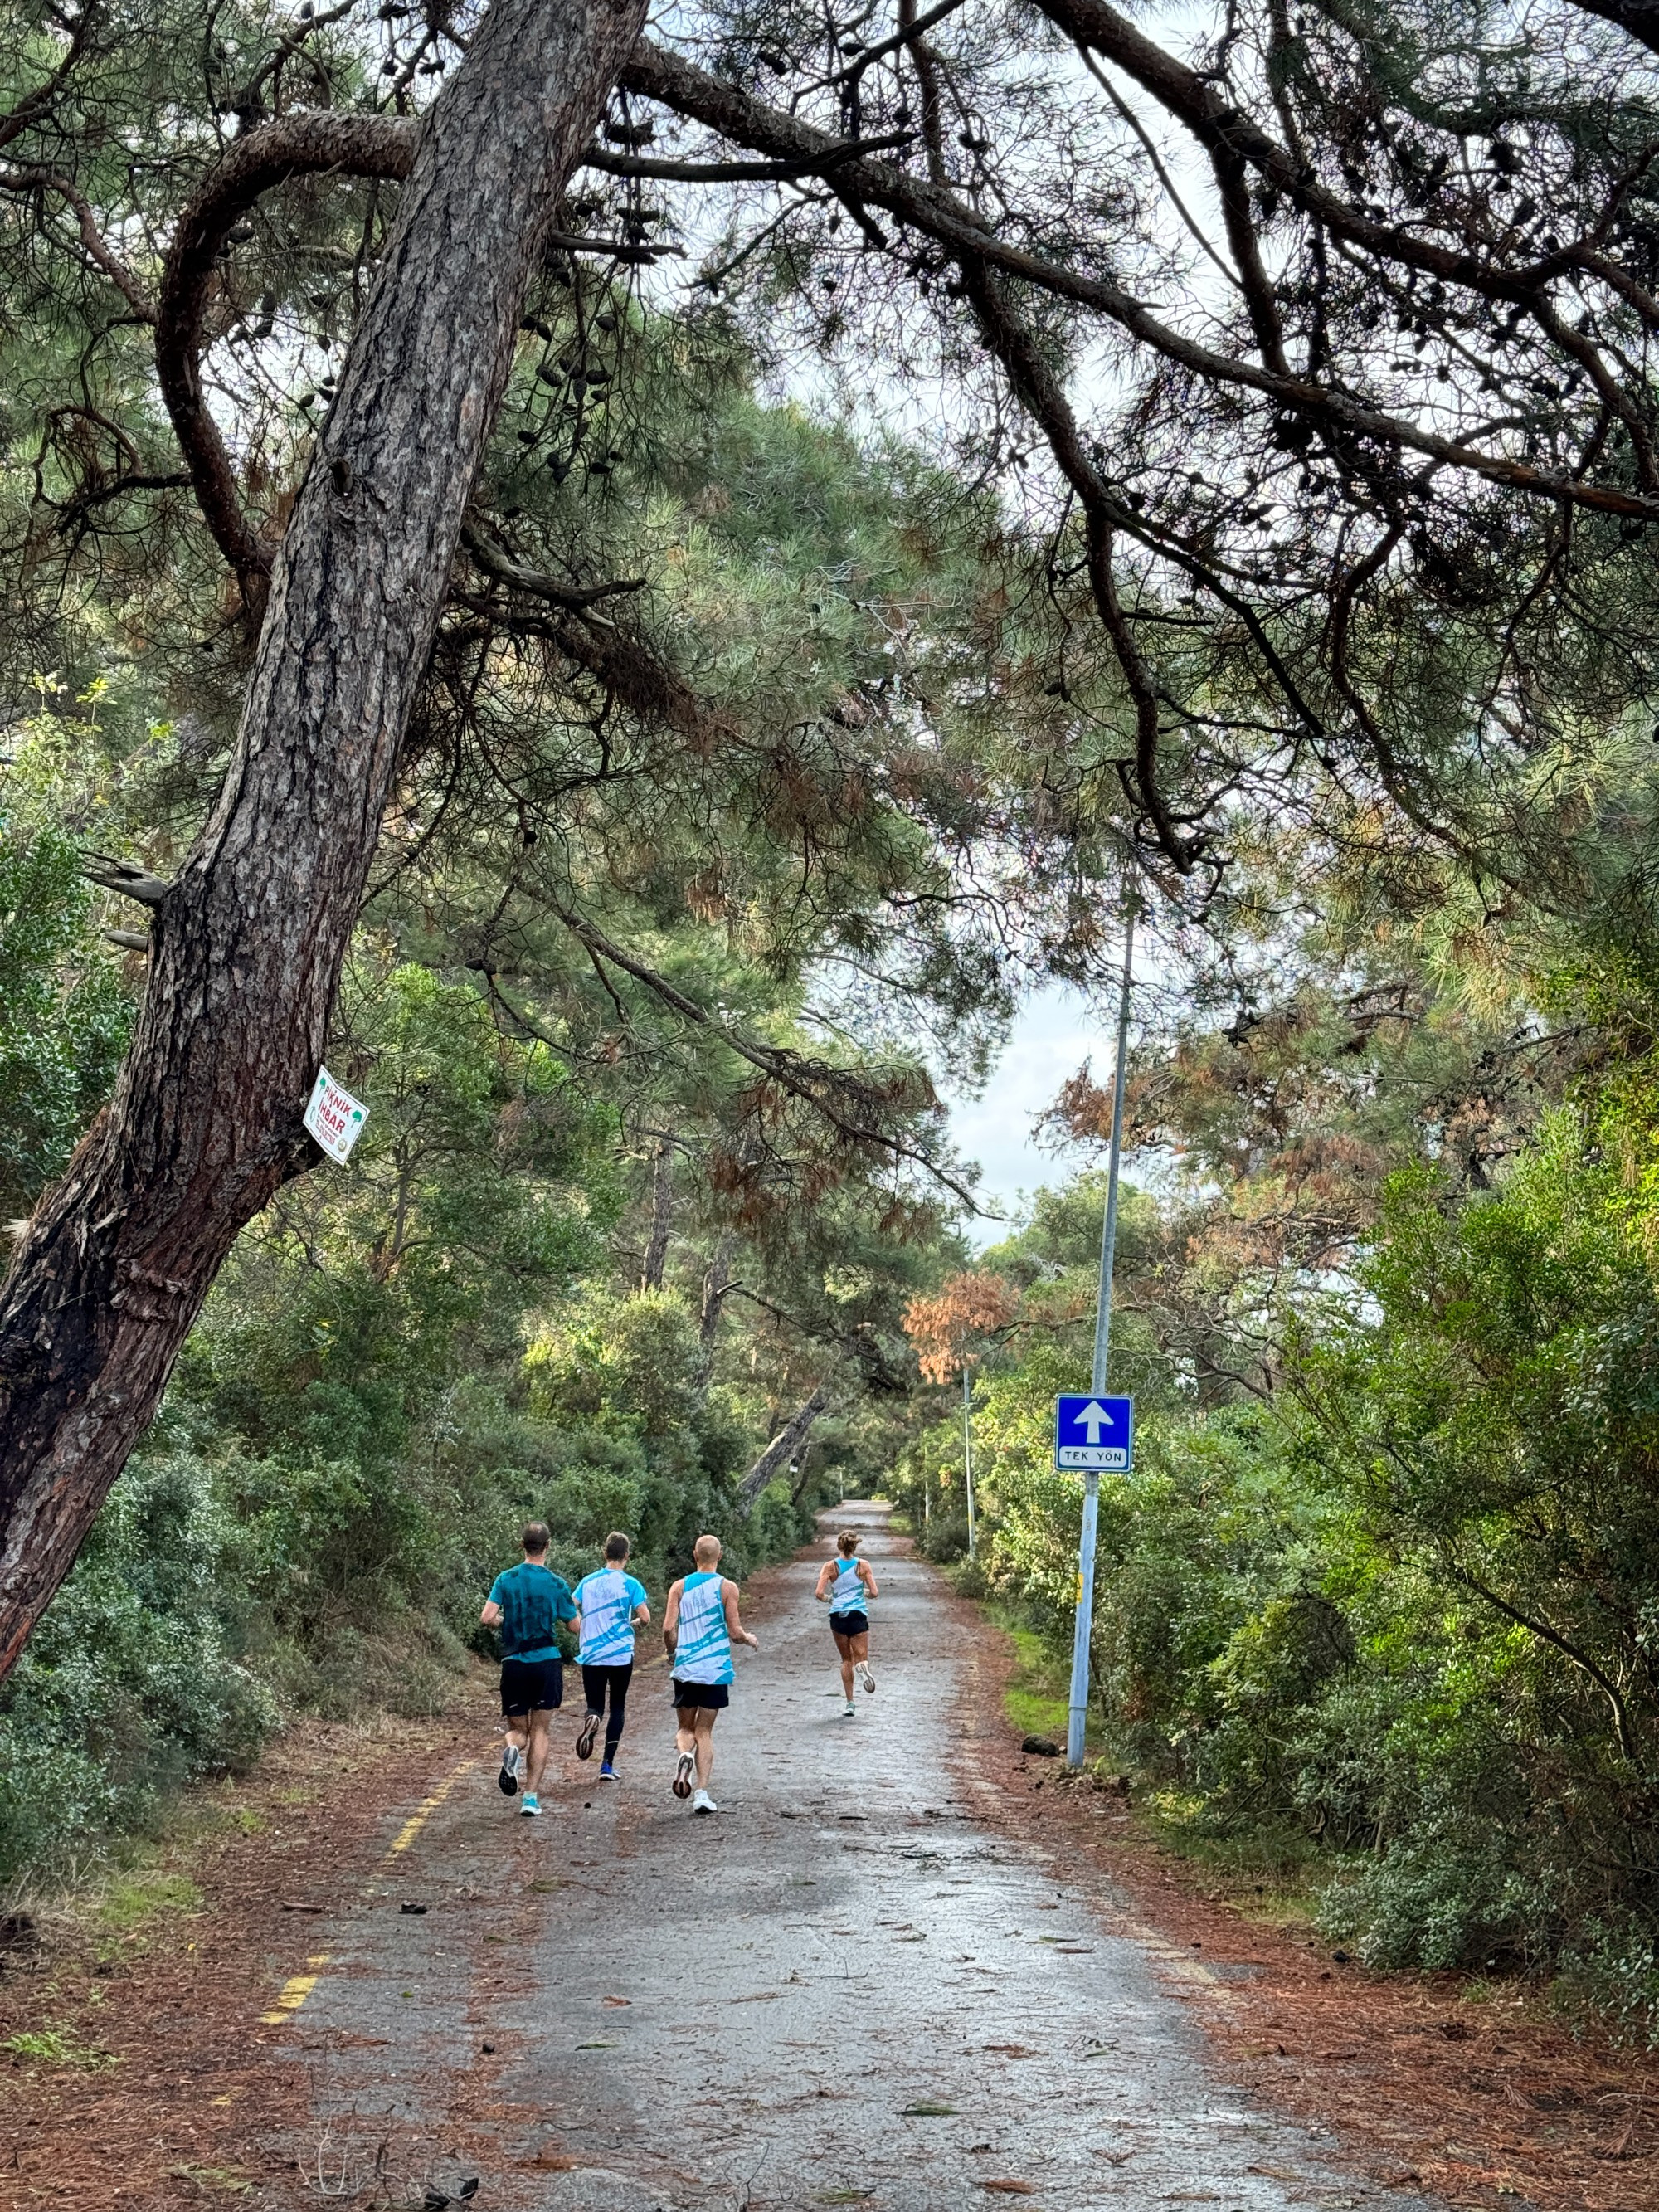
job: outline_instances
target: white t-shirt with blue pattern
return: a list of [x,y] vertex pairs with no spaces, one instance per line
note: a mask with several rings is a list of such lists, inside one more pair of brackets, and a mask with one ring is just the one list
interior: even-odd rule
[[647,1603],[647,1592],[638,1580],[620,1569],[605,1569],[584,1577],[573,1594],[581,1618],[579,1664],[598,1666],[621,1666],[631,1663],[635,1656],[634,1612]]

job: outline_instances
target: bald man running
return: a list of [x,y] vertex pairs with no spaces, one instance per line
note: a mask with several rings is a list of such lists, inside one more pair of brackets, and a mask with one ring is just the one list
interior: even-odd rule
[[671,1661],[672,1688],[677,1723],[677,1765],[672,1789],[678,1798],[691,1796],[694,1814],[714,1814],[717,1809],[708,1789],[713,1761],[713,1729],[719,1711],[726,1708],[734,1673],[731,1645],[740,1642],[758,1651],[758,1640],[743,1628],[739,1617],[738,1585],[718,1573],[722,1547],[717,1537],[705,1533],[694,1546],[695,1571],[673,1583],[668,1592],[663,1637]]

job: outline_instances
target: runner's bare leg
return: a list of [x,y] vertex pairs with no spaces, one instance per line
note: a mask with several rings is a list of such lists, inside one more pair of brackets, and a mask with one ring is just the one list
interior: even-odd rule
[[695,1750],[698,1787],[707,1790],[712,1771],[713,1756],[713,1733],[717,1714],[714,1708],[697,1708],[695,1712]]
[[548,1760],[550,1747],[552,1711],[545,1709],[534,1711],[528,1717],[528,1744],[523,1786],[526,1795],[538,1796],[542,1778]]

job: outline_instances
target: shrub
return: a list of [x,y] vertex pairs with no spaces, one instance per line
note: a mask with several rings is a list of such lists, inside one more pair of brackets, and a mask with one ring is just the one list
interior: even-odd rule
[[216,1496],[209,1470],[187,1452],[135,1462],[118,1483],[76,1565],[0,1696],[0,1879],[60,1863],[111,1832],[150,1826],[166,1791],[193,1776],[246,1765],[277,1718],[275,1699],[240,1656],[247,1613],[245,1538]]

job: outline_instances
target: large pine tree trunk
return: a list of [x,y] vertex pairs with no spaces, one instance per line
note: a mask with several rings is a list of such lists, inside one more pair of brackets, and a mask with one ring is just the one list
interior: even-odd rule
[[286,531],[235,754],[209,824],[155,915],[148,990],[115,1098],[34,1218],[0,1297],[0,1677],[9,1669],[155,1406],[185,1336],[235,1236],[308,1155],[301,1123],[414,696],[426,666],[466,501],[508,370],[526,283],[563,187],[641,28],[645,0],[495,0],[459,70],[424,125],[392,235],[341,378],[338,400]]

